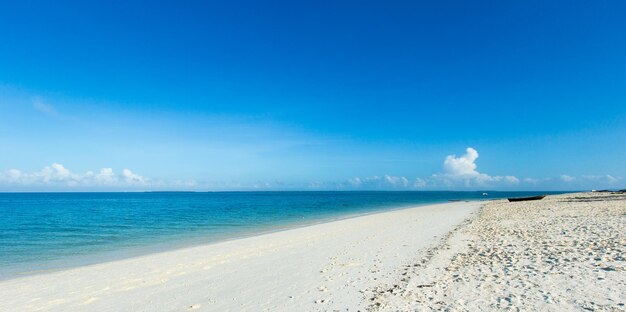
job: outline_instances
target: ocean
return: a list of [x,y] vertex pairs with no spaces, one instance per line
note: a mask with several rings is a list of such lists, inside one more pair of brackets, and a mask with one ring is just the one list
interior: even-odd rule
[[481,192],[417,192],[177,192],[113,193],[0,193],[0,279],[13,278],[19,276],[90,264],[148,253],[237,238],[339,219],[386,210],[458,200],[482,200],[553,193],[549,192],[488,192],[489,196],[483,196]]

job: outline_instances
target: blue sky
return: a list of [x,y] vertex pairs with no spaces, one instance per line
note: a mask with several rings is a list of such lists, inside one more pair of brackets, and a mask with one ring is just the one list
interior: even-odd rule
[[626,3],[622,1],[490,1],[474,2],[450,1],[301,1],[125,2],[17,1],[0,5],[0,191],[190,189],[194,190],[301,189],[444,189],[563,190],[626,187]]

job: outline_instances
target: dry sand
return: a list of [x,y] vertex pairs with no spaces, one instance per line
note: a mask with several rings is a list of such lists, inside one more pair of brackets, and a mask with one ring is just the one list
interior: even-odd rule
[[540,201],[510,203],[503,200],[491,202],[481,209],[479,215],[462,227],[450,233],[445,243],[426,252],[422,260],[397,272],[402,277],[394,284],[381,284],[371,296],[372,304],[369,309],[389,311],[563,311],[626,311],[626,195],[605,193],[577,193],[566,195],[550,196]]
[[194,310],[217,311],[324,311],[329,310],[354,311],[367,309],[371,302],[372,291],[376,285],[393,283],[398,277],[396,270],[416,261],[419,254],[441,243],[446,234],[478,210],[481,202],[441,204],[386,212],[220,243],[176,250],[45,274],[24,277],[0,282],[0,311],[181,311]]

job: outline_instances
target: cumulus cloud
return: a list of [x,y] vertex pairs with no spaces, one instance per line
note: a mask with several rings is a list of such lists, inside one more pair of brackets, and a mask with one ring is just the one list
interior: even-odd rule
[[123,169],[122,174],[122,175],[124,179],[127,183],[140,183],[142,184],[146,182],[146,179],[143,177],[132,172],[131,170],[127,169]]
[[94,180],[99,183],[104,184],[112,184],[116,182],[118,180],[112,168],[102,168],[99,173],[95,174],[94,176]]
[[505,175],[504,180],[509,183],[516,184],[520,182],[520,181],[517,177],[513,176],[506,176]]
[[405,189],[409,190],[428,189],[450,189],[459,188],[512,186],[520,184],[520,179],[512,175],[500,176],[494,176],[479,172],[476,162],[479,156],[478,151],[472,147],[468,147],[463,155],[458,156],[454,155],[449,155],[444,158],[443,165],[443,171],[426,178],[418,177],[412,179],[402,176],[387,175],[366,177],[355,177],[347,181],[346,187],[350,188],[365,189]]
[[11,181],[15,181],[19,180],[22,174],[19,170],[13,169],[11,169],[7,171],[6,175],[7,179]]
[[467,147],[463,155],[449,155],[444,158],[441,171],[428,177],[419,177],[412,179],[401,176],[388,175],[364,177],[355,177],[344,183],[328,183],[323,186],[327,188],[350,189],[396,189],[415,190],[468,189],[536,189],[545,190],[582,189],[623,188],[624,179],[618,176],[608,175],[593,175],[573,176],[564,174],[556,177],[533,178],[529,177],[521,178],[511,175],[492,175],[479,171],[477,162],[480,154],[475,148]]
[[403,177],[399,176],[401,177],[395,176],[385,175],[384,178],[385,183],[389,184],[390,185],[402,187],[406,187],[409,185],[409,181],[407,178]]
[[53,187],[94,187],[101,186],[118,187],[141,186],[146,186],[150,180],[144,177],[134,173],[128,169],[123,169],[121,174],[115,173],[112,168],[102,168],[97,174],[90,171],[83,173],[74,173],[61,164],[54,162],[51,166],[46,166],[37,172],[25,173],[16,169],[10,169],[4,172],[0,172],[0,185],[11,186],[23,186],[30,187],[34,186]]
[[476,171],[477,166],[475,162],[479,155],[477,151],[474,148],[468,147],[465,154],[457,158],[456,155],[449,155],[445,158],[443,166],[446,174],[454,176],[473,176],[480,175],[480,173]]
[[472,147],[468,147],[463,155],[459,156],[455,155],[449,155],[444,159],[443,166],[443,173],[433,174],[432,179],[434,184],[442,184],[450,188],[459,186],[468,187],[479,186],[477,187],[494,186],[502,183],[510,185],[518,184],[520,181],[517,177],[509,175],[505,176],[492,176],[478,171],[476,161],[479,156],[478,151]]

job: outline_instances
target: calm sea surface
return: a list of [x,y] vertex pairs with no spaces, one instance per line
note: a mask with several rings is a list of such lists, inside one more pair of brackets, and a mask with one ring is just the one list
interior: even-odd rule
[[483,197],[481,192],[243,192],[175,193],[0,193],[0,279],[98,262],[168,249],[240,237],[374,212],[405,207],[457,200],[476,200],[533,195],[550,192],[489,192],[489,197]]

